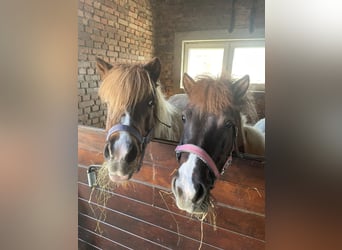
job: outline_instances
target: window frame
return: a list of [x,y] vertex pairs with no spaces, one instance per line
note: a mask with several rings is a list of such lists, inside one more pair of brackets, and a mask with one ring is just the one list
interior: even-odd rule
[[188,55],[189,49],[203,48],[208,49],[223,49],[223,59],[221,72],[222,71],[224,70],[224,63],[227,59],[226,47],[226,43],[223,41],[183,41],[182,46],[182,51],[184,51],[182,54],[182,63],[181,68],[180,83],[179,88],[183,89],[182,79],[183,75],[184,72],[188,72]]
[[[208,48],[224,48],[224,52],[222,68],[227,74],[231,75],[233,53],[229,53],[229,50],[238,47],[265,47],[265,36],[264,29],[257,29],[252,34],[248,31],[238,29],[231,33],[226,30],[203,31],[185,32],[180,32],[175,34],[175,39],[173,75],[175,93],[183,93],[182,82],[183,73],[186,67],[185,55],[186,49],[191,48],[190,44],[197,45],[194,47],[199,47],[203,45]],[[250,88],[253,91],[265,91],[265,87],[266,83],[251,83]],[[221,45],[221,47],[215,46],[215,44]]]

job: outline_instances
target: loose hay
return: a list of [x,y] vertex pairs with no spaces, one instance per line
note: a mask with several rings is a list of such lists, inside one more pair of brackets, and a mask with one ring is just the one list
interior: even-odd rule
[[189,215],[194,217],[201,221],[200,226],[201,237],[200,238],[200,244],[198,249],[200,250],[202,246],[203,242],[204,233],[203,228],[203,224],[205,221],[212,225],[215,232],[217,230],[216,225],[216,215],[214,201],[213,197],[209,196],[207,196],[207,200],[206,201],[202,203],[202,207],[205,212],[193,213]]
[[[203,203],[204,208],[203,206],[205,212],[191,213],[190,216],[200,220],[200,234],[201,232],[200,240],[200,244],[198,249],[200,250],[203,244],[204,233],[203,226],[203,222],[207,222],[212,225],[214,230],[216,231],[217,230],[216,225],[216,215],[214,201],[213,197],[209,196],[208,195],[207,201]],[[165,199],[164,195],[169,195],[167,196],[171,197],[174,201],[175,199],[173,195],[172,192],[167,192],[163,190],[159,190],[159,193],[165,205],[169,211],[172,218],[176,224],[178,237],[177,246],[179,246],[180,240],[180,236],[179,225],[171,211]]]
[[196,218],[201,221],[205,221],[212,225],[215,231],[216,231],[216,214],[214,202],[214,198],[211,196],[207,196],[206,201],[204,201],[201,205],[201,207],[204,212],[198,212],[190,214],[190,215],[195,217]]
[[163,190],[160,190],[159,193],[165,205],[169,211],[172,218],[176,224],[177,230],[178,239],[177,242],[177,246],[179,246],[180,240],[179,226],[174,216],[169,208],[169,205],[168,207],[167,203],[164,198],[163,194],[169,195],[174,201],[174,198],[172,192],[167,192]]
[[[109,179],[107,167],[105,162],[99,169],[97,173],[96,183],[96,187],[92,187],[90,195],[88,202],[91,210],[94,216],[97,220],[95,232],[103,233],[100,227],[100,222],[106,220],[106,206],[109,199],[112,195],[112,190],[118,187],[128,188],[133,187],[134,191],[135,189],[133,182],[128,181],[120,183],[114,183]],[[95,203],[99,205],[94,209],[92,203],[93,194],[95,197]],[[96,209],[98,212],[98,217],[97,214]]]
[[[134,183],[130,181],[119,183],[114,183],[109,179],[107,167],[105,162],[99,169],[97,173],[96,183],[96,187],[91,188],[90,196],[88,202],[91,210],[94,216],[97,220],[95,231],[103,235],[103,231],[100,226],[101,222],[106,220],[106,206],[109,199],[113,194],[112,190],[120,186],[120,187],[127,188],[131,188],[135,189]],[[214,200],[212,196],[208,196],[206,200],[202,205],[203,212],[199,212],[190,214],[189,213],[190,217],[194,217],[200,221],[200,244],[198,249],[202,249],[204,234],[203,224],[206,222],[212,225],[214,230],[217,231],[216,224],[216,214],[215,209]],[[172,218],[176,225],[177,235],[178,235],[177,246],[179,246],[180,240],[180,235],[179,224],[170,209],[165,199],[164,195],[168,195],[170,197],[174,200],[172,192],[168,192],[163,190],[159,190],[159,193],[166,207],[170,212]],[[93,203],[98,204],[95,209]],[[95,199],[95,201],[91,200]]]

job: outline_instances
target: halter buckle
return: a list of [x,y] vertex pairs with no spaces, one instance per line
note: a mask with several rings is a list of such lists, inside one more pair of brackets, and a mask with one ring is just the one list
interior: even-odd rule
[[176,158],[178,162],[180,162],[181,156],[181,152],[177,151],[176,152]]
[[225,173],[226,169],[232,165],[232,153],[231,153],[228,158],[222,169],[220,174],[223,175]]
[[129,133],[135,137],[139,142],[141,146],[142,154],[137,170],[138,171],[139,171],[141,167],[143,162],[143,158],[145,153],[145,149],[147,145],[151,140],[153,129],[154,128],[151,128],[147,135],[144,137],[140,134],[138,130],[131,126],[121,124],[117,124],[112,127],[109,130],[107,134],[106,141],[108,142],[111,135],[116,132],[124,131]]

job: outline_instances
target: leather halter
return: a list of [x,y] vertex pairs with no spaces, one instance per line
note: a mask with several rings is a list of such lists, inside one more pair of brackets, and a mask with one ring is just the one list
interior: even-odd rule
[[110,128],[107,134],[106,141],[108,142],[111,135],[117,132],[124,131],[129,133],[135,137],[139,142],[141,145],[146,146],[146,144],[150,142],[151,138],[151,133],[153,129],[150,130],[148,134],[144,137],[140,134],[138,130],[131,126],[121,124],[117,124]]
[[233,125],[234,130],[235,132],[233,142],[233,146],[225,163],[220,173],[218,170],[218,167],[212,159],[205,150],[200,147],[193,144],[188,144],[178,145],[175,150],[177,159],[179,160],[182,152],[192,153],[194,154],[204,162],[212,171],[217,179],[218,179],[220,175],[223,175],[226,169],[231,166],[232,162],[232,153],[234,149],[234,145],[238,155],[239,155],[239,152],[237,144],[237,139],[238,129]]
[[[126,125],[122,124],[114,124],[109,130],[107,134],[106,141],[108,143],[109,143],[109,139],[112,134],[122,131],[127,132],[134,136],[137,139],[141,146],[141,156],[137,170],[138,171],[139,171],[142,165],[146,147],[149,142],[151,141],[152,137],[153,127],[150,129],[146,136],[142,136],[138,130],[131,126]],[[155,87],[152,86],[152,91],[153,99],[157,98],[156,97],[156,91]],[[152,82],[150,78],[150,76],[147,72],[147,76],[150,82]]]
[[127,132],[132,135],[137,139],[141,146],[141,156],[137,170],[138,171],[140,170],[145,152],[146,147],[147,145],[151,140],[152,136],[153,128],[148,132],[146,136],[142,136],[139,132],[138,130],[131,126],[121,124],[117,124],[115,125],[109,129],[108,134],[107,132],[106,142],[109,143],[110,136],[115,133],[118,132],[122,131]]

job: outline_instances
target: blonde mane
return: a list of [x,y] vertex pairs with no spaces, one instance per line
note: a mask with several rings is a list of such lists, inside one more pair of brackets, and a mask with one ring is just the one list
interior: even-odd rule
[[263,156],[265,155],[265,135],[260,131],[254,127],[246,123],[246,118],[243,114],[241,119],[242,121],[242,137],[244,148],[246,153]]
[[[107,104],[107,129],[113,124],[117,123],[122,115],[128,107],[134,107],[148,96],[155,95],[156,98],[155,103],[156,107],[154,137],[174,141],[179,139],[182,127],[180,111],[166,101],[157,83],[152,82],[148,73],[144,68],[142,64],[136,64],[132,65],[126,64],[115,64],[111,70],[105,76],[99,90],[99,95],[102,101]],[[162,124],[163,123],[172,127],[170,128]]]
[[[158,119],[157,124],[154,130],[154,138],[160,138],[173,141],[179,141],[183,128],[183,124],[181,118],[181,111],[167,101],[162,93],[160,88],[158,87],[156,88],[157,110],[157,117]],[[172,127],[170,128],[161,123],[164,123]]]

